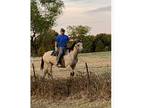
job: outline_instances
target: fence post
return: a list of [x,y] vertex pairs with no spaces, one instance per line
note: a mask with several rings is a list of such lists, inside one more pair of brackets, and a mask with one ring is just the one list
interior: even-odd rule
[[87,75],[87,92],[89,95],[90,91],[90,76],[87,63],[85,63]]
[[33,73],[34,73],[34,77],[36,80],[36,75],[35,70],[34,63],[32,63]]

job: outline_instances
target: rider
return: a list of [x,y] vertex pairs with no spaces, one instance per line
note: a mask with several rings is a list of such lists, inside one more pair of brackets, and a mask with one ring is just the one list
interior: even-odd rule
[[65,36],[65,31],[62,27],[60,31],[61,34],[56,37],[55,42],[55,51],[58,51],[57,64],[55,65],[60,66],[61,66],[61,60],[67,48],[67,43],[69,42],[69,38],[66,34]]

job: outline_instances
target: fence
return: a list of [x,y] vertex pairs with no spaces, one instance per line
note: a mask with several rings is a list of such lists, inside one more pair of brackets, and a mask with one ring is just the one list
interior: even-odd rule
[[[34,81],[32,78],[32,85],[31,92],[32,90],[32,95],[41,96],[42,96],[42,99],[45,96],[49,97],[51,96],[54,100],[57,97],[62,96],[60,97],[70,96],[76,94],[78,95],[81,91],[85,92],[87,94],[84,94],[91,97],[94,96],[97,98],[98,94],[99,95],[103,97],[110,97],[110,84],[111,82],[110,77],[110,73],[101,75],[95,75],[91,74],[90,70],[89,70],[90,68],[88,64],[89,63],[85,63],[85,75],[82,74],[82,76],[71,77],[67,79],[52,79],[54,80],[48,79],[42,80],[38,77],[36,76],[35,69],[35,65],[32,63],[33,70],[34,74],[33,79],[34,77]],[[99,93],[102,92],[102,94]],[[103,67],[102,65],[101,67]],[[97,68],[96,66],[95,68]],[[98,68],[100,68],[99,66]]]

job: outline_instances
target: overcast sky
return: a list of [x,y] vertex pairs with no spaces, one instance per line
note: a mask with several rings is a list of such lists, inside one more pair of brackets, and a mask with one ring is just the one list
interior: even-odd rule
[[59,18],[57,20],[57,25],[53,28],[57,31],[59,31],[60,28],[65,28],[69,25],[86,25],[90,27],[91,27],[91,34],[104,33],[111,33],[111,0],[63,0],[65,5],[65,7],[63,11],[63,14],[59,16]]

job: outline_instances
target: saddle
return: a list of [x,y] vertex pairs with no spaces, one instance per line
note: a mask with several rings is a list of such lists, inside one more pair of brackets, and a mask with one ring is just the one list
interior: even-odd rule
[[[58,53],[60,52],[53,50],[51,54],[53,56],[58,56]],[[67,48],[65,52],[63,56],[67,53],[66,52],[70,52],[72,50],[69,48]]]

